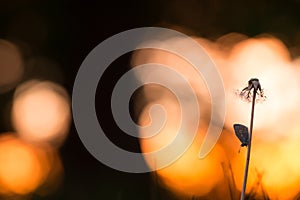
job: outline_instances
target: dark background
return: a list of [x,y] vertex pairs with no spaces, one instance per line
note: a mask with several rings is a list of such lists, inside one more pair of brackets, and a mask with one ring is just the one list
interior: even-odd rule
[[[0,38],[14,41],[22,47],[25,53],[25,59],[34,56],[43,56],[55,61],[59,64],[62,76],[58,77],[47,73],[38,71],[33,75],[25,76],[24,79],[36,78],[55,81],[64,86],[71,95],[76,73],[85,57],[94,47],[107,38],[123,31],[134,28],[148,26],[165,26],[174,25],[186,28],[195,34],[213,40],[226,33],[237,32],[252,36],[264,33],[270,33],[281,39],[291,50],[300,45],[300,0],[274,1],[205,0],[201,1],[193,0],[168,0],[160,1],[156,0],[92,1],[68,1],[50,0],[46,1],[30,0],[1,0],[0,5]],[[34,199],[70,199],[74,200],[97,199],[124,199],[128,200],[137,199],[173,199],[161,191],[157,191],[155,183],[151,178],[151,174],[130,174],[116,171],[105,166],[90,155],[81,142],[72,123],[69,137],[61,148],[60,153],[65,172],[65,176],[62,188],[52,195],[45,197],[35,196]],[[96,106],[99,120],[110,139],[121,147],[136,152],[140,151],[138,141],[125,135],[115,124],[112,118],[110,109],[110,97],[112,89],[119,77],[129,69],[130,54],[126,54],[115,61],[108,69],[100,81],[96,96]],[[5,110],[5,105],[10,104],[14,90],[0,95],[0,132],[6,132],[11,130],[11,125],[9,121],[9,115]],[[292,51],[292,56],[298,55],[296,51]]]

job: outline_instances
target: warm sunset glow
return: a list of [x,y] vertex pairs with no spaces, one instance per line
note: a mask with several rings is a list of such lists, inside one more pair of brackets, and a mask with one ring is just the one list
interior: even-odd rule
[[[216,147],[213,152],[210,153],[208,157],[202,160],[198,159],[199,147],[203,139],[203,135],[207,128],[204,123],[202,124],[197,137],[188,150],[177,160],[174,163],[167,167],[157,171],[158,175],[162,178],[165,185],[181,195],[191,196],[192,195],[203,195],[208,193],[223,177],[222,167],[220,163],[223,155],[223,151],[220,147]],[[156,151],[170,143],[175,137],[180,125],[180,112],[178,109],[178,103],[173,102],[170,97],[168,102],[165,98],[160,101],[153,101],[143,112],[140,119],[140,125],[144,126],[150,124],[148,113],[149,115],[149,108],[156,104],[163,106],[166,112],[167,120],[163,129],[156,135],[150,138],[145,139],[141,139],[141,148],[144,153]],[[151,111],[151,118],[159,117],[160,112]],[[150,168],[154,168],[155,161],[151,160],[146,160]],[[159,155],[154,159],[165,159],[163,155]],[[192,169],[188,169],[187,166],[192,167]],[[186,138],[182,138],[183,141]],[[189,134],[187,129],[187,134]]]
[[[298,118],[293,116],[299,116],[300,112],[299,106],[300,98],[299,92],[300,86],[300,80],[296,68],[292,65],[288,50],[280,40],[270,37],[255,39],[248,39],[236,44],[230,54],[227,66],[229,70],[224,76],[228,84],[227,89],[227,109],[226,126],[228,127],[237,122],[245,124],[249,124],[250,105],[242,101],[233,94],[234,89],[240,89],[242,85],[245,86],[245,80],[254,77],[259,78],[267,96],[267,100],[263,103],[257,104],[254,123],[254,137],[248,183],[247,188],[248,192],[257,186],[260,181],[268,195],[273,199],[277,198],[282,199],[289,199],[296,195],[299,191],[298,186],[300,181],[299,164],[300,160],[297,155],[299,143],[299,127]],[[244,162],[245,158],[234,157],[232,162],[236,179],[236,185],[240,190],[243,176]],[[258,189],[257,194],[263,193]],[[240,155],[245,156],[245,151]]]
[[[263,128],[266,129],[273,128],[274,124],[278,123],[279,119],[281,124],[290,124],[290,120],[288,116],[300,114],[300,110],[296,109],[300,98],[299,92],[293,92],[300,89],[300,81],[295,70],[291,65],[286,47],[278,40],[269,38],[265,39],[259,38],[261,39],[252,39],[246,40],[236,45],[231,54],[228,64],[229,69],[227,73],[231,73],[231,76],[227,75],[225,82],[228,81],[230,83],[227,89],[228,99],[227,103],[228,107],[227,112],[226,125],[229,126],[237,121],[237,120],[242,123],[248,123],[250,117],[244,113],[249,109],[249,105],[239,100],[234,94],[234,89],[240,89],[235,87],[239,85],[243,86],[245,81],[252,77],[256,77],[260,79],[268,99],[262,104],[258,104],[256,114],[255,127],[259,129]],[[285,126],[276,127],[277,134],[270,135],[266,132],[263,136],[264,139],[275,139],[277,135],[285,134]],[[268,118],[264,117],[266,113],[268,113]],[[240,112],[242,109],[244,112]]]
[[17,133],[23,138],[29,141],[36,142],[50,142],[56,144],[60,144],[65,138],[68,131],[70,120],[70,105],[67,93],[62,87],[56,84],[49,82],[29,81],[18,87],[15,93],[12,112],[12,120]]
[[193,195],[197,195],[201,196],[206,194],[211,191],[214,186],[223,179],[223,173],[222,168],[221,161],[223,154],[223,150],[217,146],[215,148],[209,155],[209,156],[202,160],[198,159],[199,149],[200,142],[196,142],[186,151],[184,155],[175,162],[169,166],[156,172],[164,179],[163,181],[165,185],[178,193],[189,196]]
[[21,53],[17,47],[12,43],[8,41],[0,39],[0,93],[6,92],[10,89],[12,89],[21,78],[23,74],[24,69],[22,56]]
[[[235,93],[237,89],[242,89],[247,86],[247,81],[251,78],[258,78],[268,99],[262,103],[256,104],[252,149],[247,188],[247,193],[254,192],[257,198],[262,197],[265,193],[272,199],[291,199],[299,192],[300,176],[300,161],[298,153],[300,149],[300,127],[299,123],[300,109],[299,105],[300,99],[300,64],[299,59],[292,60],[287,47],[278,39],[269,35],[262,35],[256,38],[249,38],[243,34],[232,33],[221,37],[214,42],[201,38],[195,38],[208,52],[220,71],[224,82],[226,93],[227,114],[223,133],[216,147],[209,156],[199,161],[197,154],[207,127],[210,114],[210,97],[203,80],[196,75],[190,65],[177,56],[158,50],[142,50],[134,54],[132,61],[134,66],[146,63],[157,63],[164,64],[177,70],[189,80],[197,93],[201,109],[200,127],[195,141],[185,154],[173,164],[157,172],[167,188],[176,193],[183,195],[205,195],[214,188],[223,188],[218,191],[228,191],[228,185],[216,184],[226,177],[230,177],[229,170],[220,168],[223,162],[231,166],[234,180],[232,187],[241,190],[244,173],[246,148],[242,148],[239,154],[239,141],[235,137],[232,126],[235,123],[242,123],[249,127],[250,115],[250,104],[241,100]],[[149,115],[149,108],[156,103],[164,107],[167,113],[172,113],[167,116],[167,122],[159,134],[151,138],[141,140],[142,151],[147,152],[156,150],[167,144],[176,135],[179,121],[175,116],[180,114],[179,105],[173,96],[167,94],[166,89],[156,88],[152,86],[144,86],[144,97],[148,103],[140,116],[139,120],[142,125],[150,124]],[[153,117],[164,119],[161,113],[154,113]],[[177,40],[173,39],[178,48],[184,48],[184,44],[179,45]],[[164,77],[164,74],[154,74],[148,73],[152,76]],[[152,161],[147,161],[149,166],[153,165]],[[180,88],[179,83],[172,83]]]
[[27,144],[23,142],[13,135],[11,134],[5,134],[0,136],[0,193],[7,194],[9,193],[24,194],[30,193],[43,183],[48,174],[50,170],[50,162],[48,155],[43,151]]
[[[197,72],[193,66],[187,61],[183,58],[178,55],[163,50],[155,49],[144,49],[136,52],[133,56],[132,61],[132,66],[136,66],[147,63],[151,63],[155,64],[156,63],[164,65],[169,67],[175,70],[183,77],[187,78],[197,95],[203,96],[203,99],[209,98],[209,95],[206,84],[201,76]],[[170,38],[167,42],[173,45],[173,48],[181,50],[188,52],[192,51],[185,44],[186,40],[179,38]],[[165,74],[160,74],[150,71],[147,75],[148,76],[156,77],[156,80],[165,79]],[[208,47],[204,50],[208,50],[211,44],[208,40],[201,40],[201,44],[205,47]],[[179,87],[183,83],[175,80],[169,84]],[[145,95],[147,98],[149,94],[146,91]],[[137,78],[141,77],[137,73]],[[206,63],[203,63],[204,67]]]

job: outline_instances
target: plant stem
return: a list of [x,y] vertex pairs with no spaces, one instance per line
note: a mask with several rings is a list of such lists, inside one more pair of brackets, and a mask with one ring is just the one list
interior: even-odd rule
[[252,104],[251,116],[250,127],[249,139],[247,153],[246,164],[245,168],[244,177],[243,186],[240,200],[244,200],[245,196],[246,187],[247,181],[248,173],[250,158],[251,149],[252,133],[253,128],[254,112],[255,102],[257,90],[258,89],[254,88]]

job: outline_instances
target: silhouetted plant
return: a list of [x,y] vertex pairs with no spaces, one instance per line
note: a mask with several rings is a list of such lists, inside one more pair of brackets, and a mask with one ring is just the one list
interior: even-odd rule
[[249,165],[250,161],[251,147],[252,135],[253,125],[254,115],[254,111],[256,100],[257,95],[264,100],[266,98],[260,84],[259,80],[257,78],[253,78],[248,81],[248,86],[243,89],[239,94],[239,95],[242,99],[247,101],[250,102],[252,101],[251,119],[250,122],[250,133],[248,133],[248,129],[246,126],[239,124],[234,124],[234,129],[237,136],[242,143],[241,146],[245,146],[248,148],[247,151],[246,165],[245,168],[243,185],[240,199],[243,200],[245,199],[245,194],[247,182]]

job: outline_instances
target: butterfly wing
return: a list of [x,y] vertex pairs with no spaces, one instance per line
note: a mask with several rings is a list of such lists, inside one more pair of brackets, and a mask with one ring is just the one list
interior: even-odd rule
[[235,124],[233,125],[235,133],[238,138],[241,142],[242,143],[241,146],[244,147],[242,146],[247,146],[248,144],[249,137],[248,128],[245,126],[241,124]]

